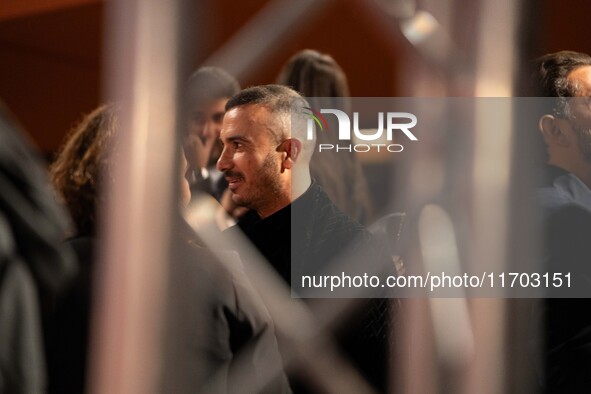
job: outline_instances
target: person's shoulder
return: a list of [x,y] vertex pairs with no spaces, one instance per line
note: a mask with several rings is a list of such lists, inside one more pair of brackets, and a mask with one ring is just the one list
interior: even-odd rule
[[317,213],[319,217],[326,220],[326,223],[332,226],[337,227],[356,233],[369,233],[364,226],[343,211],[332,202],[321,186],[315,184],[315,192],[317,196]]
[[536,190],[542,204],[546,203],[550,206],[560,204],[578,203],[584,206],[588,204],[591,208],[591,191],[579,177],[568,171],[552,165],[547,165],[543,172]]
[[314,216],[312,220],[313,224],[311,231],[319,244],[334,244],[342,246],[349,245],[355,245],[359,246],[365,244],[371,243],[373,236],[363,225],[345,213],[335,205],[321,187],[317,185],[313,191],[315,195],[315,204],[314,208],[310,214]]
[[552,212],[564,206],[569,204],[571,202],[566,193],[559,189],[551,185],[537,188],[535,192],[535,201],[537,205],[547,213]]
[[547,185],[537,188],[535,194],[535,198],[537,206],[542,209],[542,212],[546,217],[566,208],[568,210],[574,206],[591,213],[591,192],[583,185],[578,185],[578,178],[572,176],[577,179],[559,178],[553,185]]

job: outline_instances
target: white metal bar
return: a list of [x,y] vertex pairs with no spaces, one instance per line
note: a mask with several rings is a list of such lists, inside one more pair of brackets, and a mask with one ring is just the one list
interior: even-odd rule
[[162,315],[165,302],[169,238],[177,180],[173,157],[177,149],[175,145],[177,80],[179,36],[177,23],[181,10],[181,1],[138,0],[108,2],[106,48],[107,90],[109,99],[116,99],[120,105],[120,138],[115,158],[115,183],[110,191],[106,225],[102,235],[106,242],[105,253],[99,264],[95,333],[92,346],[94,356],[91,362],[90,393],[155,394],[159,383],[161,354]]

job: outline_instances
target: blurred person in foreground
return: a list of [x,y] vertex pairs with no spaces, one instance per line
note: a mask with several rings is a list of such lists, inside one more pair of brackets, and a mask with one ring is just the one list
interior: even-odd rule
[[[281,365],[272,323],[266,310],[244,276],[226,269],[210,252],[182,218],[179,210],[172,236],[162,233],[162,243],[171,242],[171,261],[162,263],[170,264],[170,290],[166,311],[166,331],[161,392],[189,393],[198,392],[218,393],[239,392],[244,387],[252,387],[255,392],[288,392],[287,381],[280,371]],[[111,164],[118,153],[116,142],[119,130],[117,109],[110,104],[98,108],[89,114],[71,131],[51,168],[52,181],[61,199],[70,211],[76,230],[66,242],[74,248],[81,264],[81,271],[75,282],[57,304],[50,345],[50,393],[82,393],[85,388],[88,345],[95,265],[95,256],[101,252],[100,223],[99,213],[105,209],[105,186],[116,182]],[[185,161],[181,159],[183,167],[179,174],[181,207],[185,206],[190,198],[188,183],[184,176]],[[264,377],[268,363],[277,366],[279,376]],[[242,359],[240,372],[234,368],[237,355]],[[249,381],[240,381],[247,374]]]
[[[235,224],[235,220],[245,213],[245,210],[232,202],[227,182],[221,172],[215,167],[222,149],[219,137],[225,110],[225,105],[229,98],[240,91],[240,85],[235,78],[222,69],[217,67],[208,66],[200,68],[191,75],[187,82],[185,97],[185,111],[187,122],[183,142],[184,152],[188,162],[187,170],[185,175],[190,184],[191,192],[191,203],[188,209],[189,219],[192,225],[197,222],[209,222],[209,231],[218,231]],[[209,196],[213,197],[221,206],[212,201]]]
[[[243,232],[285,281],[292,284],[292,291],[297,287],[299,274],[319,273],[343,259],[353,262],[352,270],[371,270],[373,256],[382,263],[379,246],[365,228],[335,206],[319,184],[312,179],[309,166],[316,140],[306,138],[306,116],[303,109],[309,105],[297,92],[285,86],[277,85],[249,87],[228,100],[220,138],[224,147],[217,165],[228,181],[233,200],[236,204],[250,209],[239,221],[237,225],[225,231],[227,237],[238,231]],[[358,315],[351,316],[346,332],[337,333],[343,349],[369,382],[382,392],[386,390],[389,324],[388,301],[371,299],[364,303],[363,318]],[[292,386],[296,392],[309,392],[304,382],[291,378]]]
[[190,183],[192,191],[201,191],[210,194],[220,201],[227,187],[227,183],[221,173],[216,167],[216,163],[220,155],[222,148],[219,140],[219,136],[225,111],[225,106],[229,98],[240,91],[240,86],[236,79],[222,69],[215,67],[201,67],[191,75],[187,83],[186,98],[186,110],[187,120],[186,133],[183,139],[183,146],[188,163],[187,178]]
[[[295,54],[283,67],[277,79],[277,83],[291,87],[307,98],[311,107],[317,110],[321,108],[336,108],[345,111],[350,109],[349,98],[350,94],[346,75],[336,61],[329,55],[314,50],[306,49]],[[310,166],[311,176],[324,190],[334,204],[354,219],[361,223],[366,224],[370,222],[371,216],[370,200],[368,193],[368,187],[362,167],[354,153],[339,152],[330,150],[319,154],[315,152],[311,159]],[[334,133],[317,133],[317,144],[338,144],[338,135]]]
[[542,211],[544,238],[544,267],[551,272],[572,272],[574,287],[584,293],[576,293],[578,298],[566,299],[550,298],[545,301],[545,385],[548,392],[588,393],[591,382],[591,317],[587,312],[591,307],[591,279],[589,265],[591,258],[591,245],[589,238],[591,227],[591,109],[589,98],[591,94],[591,57],[586,54],[569,51],[561,51],[543,56],[536,60],[534,77],[539,96],[558,98],[549,101],[545,113],[539,120],[539,128],[547,149],[547,164],[544,170],[544,176],[536,192],[536,200]]
[[72,251],[61,243],[67,222],[65,213],[55,202],[39,157],[34,153],[7,109],[0,103],[0,218],[0,393],[29,394],[46,393],[47,384],[45,352],[43,346],[43,333],[42,324],[46,324],[55,300],[76,271]]

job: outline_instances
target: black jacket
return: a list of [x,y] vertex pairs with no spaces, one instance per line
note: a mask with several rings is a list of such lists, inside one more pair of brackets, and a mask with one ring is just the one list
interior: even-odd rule
[[[313,183],[305,193],[288,206],[262,220],[253,210],[249,212],[233,227],[226,231],[228,236],[240,230],[248,237],[285,281],[292,284],[292,291],[301,294],[310,289],[303,289],[299,278],[303,275],[314,275],[330,268],[331,272],[336,271],[330,265],[343,259],[356,265],[347,267],[348,272],[354,274],[381,268],[370,264],[371,260],[379,260],[383,263],[385,251],[364,227],[337,208],[318,184]],[[391,331],[389,323],[390,315],[390,303],[383,299],[373,298],[368,300],[364,307],[356,316],[350,316],[345,327],[334,332],[342,348],[351,361],[380,392],[386,391],[387,377],[388,342]],[[305,383],[296,379],[290,379],[294,392],[308,392]]]
[[361,249],[367,250],[375,247],[373,237],[363,226],[345,214],[332,203],[322,188],[314,182],[305,193],[289,205],[262,220],[254,211],[250,211],[241,218],[236,227],[226,230],[230,233],[240,229],[246,235],[287,282],[291,282],[292,273],[311,274],[320,272],[346,253]]
[[71,251],[60,243],[66,228],[64,212],[56,205],[38,157],[32,154],[26,142],[10,121],[0,105],[0,341],[0,393],[45,393],[46,376],[41,323],[49,311],[56,296],[75,271],[74,260]]
[[[550,273],[551,278],[554,272],[571,275],[570,287],[552,288],[548,290],[548,297],[543,304],[545,356],[545,390],[550,393],[587,393],[591,384],[591,316],[588,312],[591,308],[591,244],[588,239],[591,232],[591,190],[575,175],[557,167],[548,165],[545,169],[543,178],[536,191],[536,199],[542,232],[543,258],[542,270]],[[567,296],[573,298],[554,298]]]

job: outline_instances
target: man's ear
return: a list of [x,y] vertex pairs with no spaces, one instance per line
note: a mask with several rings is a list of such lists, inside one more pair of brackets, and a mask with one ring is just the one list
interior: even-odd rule
[[541,132],[547,145],[556,145],[564,147],[569,145],[569,141],[568,137],[563,128],[564,126],[561,121],[552,115],[546,114],[540,118],[539,125],[540,132]]
[[282,167],[282,171],[285,169],[291,169],[300,156],[302,149],[302,142],[296,139],[290,138],[283,142],[280,147],[280,150],[283,154]]

